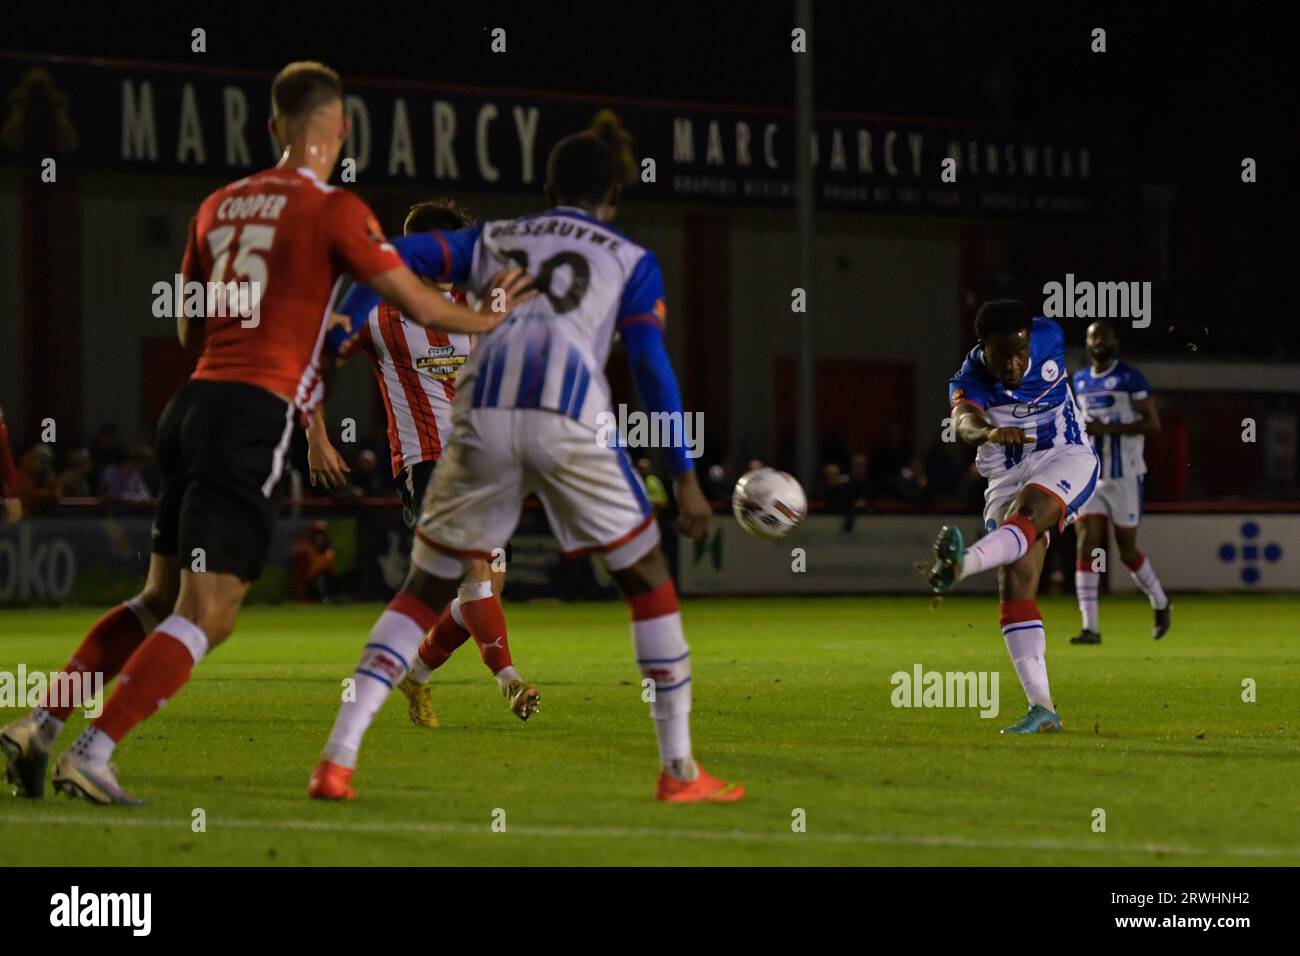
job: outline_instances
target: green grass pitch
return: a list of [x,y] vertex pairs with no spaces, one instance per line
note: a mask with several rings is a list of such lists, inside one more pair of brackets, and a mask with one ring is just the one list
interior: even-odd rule
[[[542,712],[526,726],[513,717],[469,644],[433,679],[441,729],[421,732],[408,723],[401,697],[390,699],[365,741],[354,804],[308,801],[305,786],[377,606],[248,608],[233,639],[202,663],[190,685],[123,745],[116,758],[126,788],[149,802],[143,809],[100,808],[51,794],[42,803],[0,798],[0,856],[5,864],[598,865],[710,864],[1099,865],[1300,863],[1300,688],[1298,598],[1186,597],[1175,602],[1173,631],[1159,643],[1149,639],[1150,611],[1140,598],[1103,599],[1101,647],[1070,647],[1078,615],[1067,598],[1045,600],[1052,688],[1066,733],[1031,737],[998,735],[1026,706],[1001,639],[993,598],[953,597],[934,609],[922,598],[691,600],[683,609],[694,665],[694,737],[697,756],[711,772],[746,783],[749,797],[733,805],[667,806],[652,801],[657,763],[652,731],[632,658],[626,612],[621,604],[508,604],[515,663],[542,690]],[[93,610],[6,611],[0,619],[0,670],[58,668],[95,616]],[[927,670],[1000,672],[1001,713],[987,720],[971,709],[893,708],[890,675],[919,663]],[[1245,678],[1255,681],[1257,702],[1242,701]],[[75,715],[61,742],[70,743],[83,721]],[[1105,811],[1105,832],[1094,832],[1095,809]],[[206,832],[193,832],[196,809],[205,814]],[[805,832],[794,832],[795,810],[804,810]]]

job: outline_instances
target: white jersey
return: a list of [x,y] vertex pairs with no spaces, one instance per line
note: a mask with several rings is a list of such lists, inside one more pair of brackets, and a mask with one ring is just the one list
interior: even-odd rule
[[[1135,404],[1150,396],[1150,387],[1140,371],[1116,359],[1107,369],[1095,373],[1089,366],[1074,375],[1075,390],[1081,400],[1087,421],[1095,420],[1107,424],[1129,424],[1140,420],[1142,416]],[[1101,463],[1101,480],[1106,481],[1143,476],[1146,472],[1144,457],[1144,436],[1140,434],[1093,436],[1091,440]]]
[[[517,308],[503,324],[480,338],[456,385],[470,394],[473,408],[540,408],[559,412],[595,430],[599,413],[610,410],[610,389],[603,372],[616,330],[633,321],[652,321],[662,326],[664,315],[662,272],[654,255],[625,235],[576,208],[561,208],[512,220],[490,221],[445,237],[450,260],[449,277],[481,290],[503,266],[518,264],[533,276],[540,294]],[[472,252],[463,246],[472,240]]]

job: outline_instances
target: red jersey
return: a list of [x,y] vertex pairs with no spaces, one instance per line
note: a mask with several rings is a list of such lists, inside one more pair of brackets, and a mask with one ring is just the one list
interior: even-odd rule
[[332,301],[342,274],[351,273],[360,283],[403,264],[366,204],[352,193],[320,182],[308,168],[289,169],[276,167],[230,184],[209,195],[191,221],[182,269],[186,282],[245,283],[243,305],[256,307],[251,318],[240,315],[232,296],[224,313],[206,316],[203,349],[193,376],[197,379],[244,382],[290,397],[300,407],[306,403],[319,372],[319,357]]
[[[381,300],[368,316],[367,321],[342,347],[339,357],[347,359],[361,350],[371,362],[385,407],[394,477],[417,462],[440,459],[445,438],[451,434],[451,407],[455,394],[455,377],[468,359],[473,337],[424,328],[403,316],[397,308]],[[457,292],[446,295],[451,301],[464,301]]]

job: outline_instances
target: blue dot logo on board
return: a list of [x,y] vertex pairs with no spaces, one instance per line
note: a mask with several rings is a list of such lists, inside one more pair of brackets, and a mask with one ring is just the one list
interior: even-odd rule
[[1261,543],[1261,525],[1255,521],[1244,521],[1240,529],[1242,541],[1239,545],[1228,542],[1219,545],[1218,556],[1223,563],[1232,564],[1240,563],[1240,580],[1249,587],[1260,582],[1262,566],[1281,562],[1284,551],[1278,543]]

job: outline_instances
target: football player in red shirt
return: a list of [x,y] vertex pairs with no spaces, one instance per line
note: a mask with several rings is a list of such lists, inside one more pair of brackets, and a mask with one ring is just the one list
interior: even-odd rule
[[[473,346],[471,336],[454,335],[419,327],[388,303],[379,302],[349,339],[341,327],[327,336],[326,353],[338,350],[340,364],[358,352],[366,355],[372,366],[385,408],[394,477],[403,502],[406,527],[415,530],[426,489],[452,430],[452,403],[456,395],[455,378]],[[540,694],[516,670],[510,650],[506,620],[499,599],[506,572],[493,570],[487,559],[473,558],[457,594],[440,615],[410,663],[410,672],[397,685],[407,700],[410,719],[417,727],[436,728],[438,724],[427,679],[471,636],[514,714],[526,722],[540,708]],[[332,488],[345,486],[348,467],[330,442],[322,405],[317,405],[308,429],[310,482]],[[471,225],[471,218],[450,198],[440,198],[412,205],[402,227],[405,234],[441,230],[454,231]],[[448,284],[426,277],[421,280],[452,298],[460,295]]]
[[[352,193],[326,185],[347,135],[341,84],[336,73],[316,62],[287,65],[273,82],[271,132],[284,151],[277,166],[229,184],[206,198],[191,222],[181,271],[187,284],[199,282],[205,294],[178,302],[178,337],[187,348],[202,349],[194,375],[173,397],[158,422],[156,444],[162,483],[153,530],[153,552],[145,591],[108,613],[93,627],[64,669],[71,673],[91,671],[121,677],[100,715],[57,761],[51,778],[56,790],[101,803],[132,803],[107,762],[117,744],[186,684],[197,661],[230,635],[248,588],[261,574],[279,504],[278,488],[295,420],[318,394],[319,355],[330,317],[330,302],[346,273],[371,286],[416,323],[458,333],[484,333],[503,321],[529,280],[519,271],[498,273],[484,294],[503,310],[478,312],[449,301],[410,272],[384,238],[367,205]],[[22,795],[41,796],[48,754],[71,708],[49,700],[26,718],[0,730],[10,781]]]

